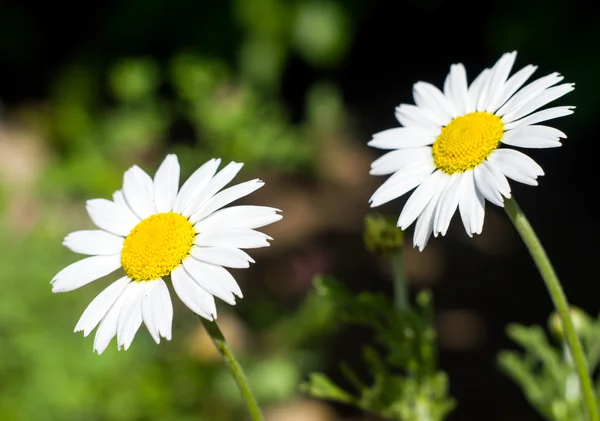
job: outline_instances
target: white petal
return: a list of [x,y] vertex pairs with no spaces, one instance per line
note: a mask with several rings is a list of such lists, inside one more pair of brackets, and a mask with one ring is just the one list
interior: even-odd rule
[[98,324],[104,317],[120,296],[131,280],[126,276],[114,282],[106,288],[92,300],[80,318],[75,328],[75,332],[83,331],[85,337],[89,335],[89,334]]
[[157,212],[154,203],[154,189],[153,182],[150,176],[139,167],[135,165],[125,172],[123,179],[123,194],[128,204],[133,211],[140,219],[144,219]]
[[487,94],[487,88],[491,71],[489,68],[486,68],[478,75],[469,87],[468,92],[468,106],[467,113],[473,112],[479,110],[478,105],[482,97]]
[[510,77],[503,86],[501,98],[498,104],[499,107],[503,106],[512,96],[527,80],[536,70],[538,66],[528,65],[523,68]]
[[370,199],[371,207],[375,207],[383,204],[403,195],[417,186],[427,178],[435,169],[432,157],[428,157],[428,162],[418,162],[408,167],[397,172],[387,179],[375,192]]
[[122,190],[118,190],[113,193],[113,202],[121,207],[122,212],[126,213],[128,219],[132,219],[138,222],[142,221],[133,211],[127,203]]
[[435,207],[436,202],[431,201],[417,219],[413,236],[413,247],[417,247],[419,251],[423,251],[429,240],[431,236],[433,228],[433,214]]
[[480,234],[483,227],[485,212],[485,200],[483,196],[478,190],[475,185],[474,176],[473,171],[466,171],[461,178],[461,197],[459,203],[459,209],[463,224],[468,235],[471,236],[474,234]]
[[440,129],[435,129],[416,127],[400,127],[398,128],[388,129],[384,131],[374,134],[372,140],[368,142],[369,146],[381,149],[396,149],[413,148],[425,146],[433,144],[440,133]]
[[131,212],[127,212],[123,206],[106,199],[93,199],[86,202],[86,208],[89,215],[95,225],[104,230],[117,235],[123,236],[127,236],[132,229],[140,222]]
[[433,224],[434,212],[445,186],[449,179],[449,177],[445,174],[444,182],[440,183],[435,187],[435,191],[433,196],[423,211],[419,216],[417,220],[413,237],[413,247],[418,247],[419,251],[422,251],[425,247],[433,231]]
[[169,292],[164,281],[161,278],[153,281],[139,283],[142,287],[141,312],[142,318],[149,331],[156,343],[160,343],[160,337],[162,336],[169,340],[171,339],[171,334],[173,311]]
[[176,154],[169,154],[164,160],[156,172],[154,179],[154,197],[156,210],[160,213],[169,212],[173,210],[177,196],[179,185],[180,168]]
[[422,212],[435,194],[441,183],[444,187],[449,177],[441,170],[437,170],[424,181],[421,184],[409,198],[404,207],[400,215],[398,222],[399,227],[404,230],[413,223]]
[[539,111],[521,119],[504,125],[504,130],[510,130],[521,127],[532,125],[541,122],[565,116],[569,115],[573,113],[574,106],[560,106]]
[[495,187],[500,194],[506,198],[511,198],[511,188],[509,183],[507,179],[504,175],[493,163],[487,160],[480,165],[487,169],[491,174],[493,178],[493,182]]
[[122,249],[124,238],[101,230],[83,230],[70,233],[64,238],[63,245],[76,253],[91,255],[108,255],[120,253]]
[[142,294],[141,311],[142,319],[147,328],[148,331],[158,345],[160,342],[160,335],[156,321],[160,314],[155,314],[153,310],[154,308],[152,301],[156,295],[152,293],[156,291],[154,287],[155,282],[144,282],[140,284],[145,288]]
[[566,135],[560,131],[554,128],[546,126],[535,125],[522,127],[506,132],[501,140],[504,144],[518,147],[531,148],[546,148],[559,147],[561,146],[560,139],[566,137]]
[[[118,320],[120,316],[124,301],[123,297],[124,293],[121,293],[106,315],[101,321],[96,333],[94,341],[94,350],[100,355],[106,348],[112,339],[117,333],[117,328]],[[127,285],[130,285],[136,282],[132,282]]]
[[163,336],[166,339],[170,341],[172,337],[173,306],[170,298],[170,294],[167,286],[163,279],[159,279],[154,281],[151,304],[154,319],[153,319],[158,329],[159,334]]
[[402,104],[395,108],[395,114],[397,119],[402,126],[414,128],[413,126],[432,129],[439,131],[443,125],[447,124],[446,119],[441,118],[434,113],[424,108],[422,108],[409,104]]
[[213,295],[208,292],[199,285],[187,272],[182,265],[173,270],[171,274],[173,286],[175,291],[183,303],[195,313],[211,321],[216,319],[217,314],[215,301]]
[[444,237],[448,229],[452,217],[456,211],[460,197],[460,190],[462,173],[455,173],[448,177],[449,179],[438,200],[433,219],[433,233],[436,237],[440,232]]
[[214,176],[221,161],[220,159],[211,159],[195,171],[185,182],[182,186],[177,196],[174,208],[173,207],[174,212],[181,214],[190,204],[196,196],[200,194]]
[[142,323],[142,316],[141,312],[143,293],[145,289],[144,285],[139,282],[131,282],[123,293],[123,302],[117,325],[117,339],[119,350],[122,346],[127,351]]
[[388,175],[408,166],[418,160],[427,160],[432,154],[432,148],[428,146],[415,148],[395,150],[387,153],[373,162],[371,165],[370,175]]
[[508,77],[516,59],[516,51],[504,54],[493,67],[490,75],[490,79],[487,94],[486,104],[484,105],[484,109],[488,112],[492,113],[500,107],[503,96],[503,90]]
[[[124,196],[122,190],[118,190],[113,193],[113,200],[116,204],[129,208],[129,210],[133,213],[129,207],[129,206],[126,201]],[[135,217],[136,219],[140,219],[136,216]]]
[[570,83],[566,83],[546,90],[534,98],[526,102],[520,107],[509,113],[505,114],[501,119],[505,122],[511,122],[521,118],[533,112],[551,102],[574,90],[574,84]]
[[413,95],[416,105],[427,109],[434,113],[439,117],[439,121],[449,121],[457,115],[455,107],[444,95],[438,88],[431,84],[426,82],[417,82],[413,87]]
[[196,224],[196,230],[199,231],[220,229],[224,226],[234,228],[239,228],[256,229],[274,223],[283,217],[276,212],[282,212],[278,209],[264,206],[241,205],[239,206],[234,206],[216,211]]
[[248,268],[250,262],[254,263],[254,261],[248,254],[241,250],[236,248],[216,247],[203,247],[193,246],[190,253],[194,258],[207,263],[233,268]]
[[231,162],[212,178],[202,192],[195,197],[193,199],[188,206],[182,213],[182,215],[188,217],[194,213],[226,185],[231,182],[245,164],[241,163]]
[[480,165],[473,169],[475,182],[477,188],[483,195],[488,201],[500,207],[503,207],[503,199],[500,193],[496,187],[495,179],[493,175],[488,168],[483,165]]
[[52,292],[66,292],[76,289],[111,273],[121,267],[121,258],[120,254],[106,256],[95,256],[86,258],[76,262],[68,266],[59,272],[52,280]]
[[269,245],[268,240],[272,240],[272,238],[260,232],[244,228],[225,228],[215,231],[203,231],[198,233],[195,240],[195,245],[202,246],[241,248],[248,249],[253,248],[268,247]]
[[465,114],[467,109],[468,93],[467,77],[465,68],[462,63],[460,63],[451,65],[450,71],[444,83],[444,93],[449,100],[454,106],[457,114],[454,117]]
[[189,220],[193,224],[205,218],[211,214],[232,202],[248,195],[262,187],[265,183],[257,178],[228,188],[216,194],[194,213],[190,216]]
[[537,177],[544,175],[543,169],[532,159],[526,155],[518,151],[506,148],[495,150],[487,159],[507,177],[524,184],[533,185],[537,185]]
[[[537,79],[521,89],[496,111],[495,115],[502,116],[518,109],[550,87],[564,79],[557,73],[553,73],[547,76]],[[506,122],[511,122],[507,120],[503,120]]]
[[241,297],[241,290],[231,275],[224,268],[202,262],[192,258],[188,258],[183,261],[183,266],[187,272],[203,289],[231,305],[235,305],[235,299],[234,294]]

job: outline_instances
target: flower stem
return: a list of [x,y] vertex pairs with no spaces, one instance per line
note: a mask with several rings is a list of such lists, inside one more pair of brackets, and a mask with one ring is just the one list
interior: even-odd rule
[[399,312],[408,308],[408,297],[407,286],[405,280],[401,249],[391,255],[390,259],[393,273],[394,285],[394,299],[395,307]]
[[569,305],[560,282],[551,264],[545,251],[533,229],[514,198],[505,200],[505,210],[527,247],[546,285],[556,309],[560,316],[566,335],[567,342],[574,361],[583,392],[588,415],[590,421],[600,421],[596,400],[585,358],[580,342],[576,334],[569,310]]
[[245,375],[242,368],[236,359],[229,345],[226,341],[221,331],[216,322],[213,322],[200,317],[201,322],[218,350],[231,373],[239,389],[246,404],[252,420],[255,421],[264,421],[263,416],[255,398],[253,395]]

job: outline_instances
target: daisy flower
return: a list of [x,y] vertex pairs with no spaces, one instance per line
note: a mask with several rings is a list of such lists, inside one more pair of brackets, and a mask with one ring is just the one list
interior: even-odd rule
[[533,160],[522,152],[504,146],[527,148],[549,148],[561,146],[560,139],[567,136],[558,129],[537,123],[572,114],[573,106],[564,106],[537,110],[574,89],[574,83],[557,84],[564,79],[556,72],[522,86],[538,67],[529,65],[509,77],[517,52],[512,52],[503,55],[491,69],[486,69],[468,86],[465,68],[461,63],[452,65],[444,83],[443,92],[431,84],[424,82],[417,82],[413,88],[414,105],[402,104],[396,108],[396,116],[402,127],[389,129],[374,135],[369,146],[392,151],[372,162],[370,174],[375,175],[391,175],[370,198],[371,207],[379,206],[403,195],[416,187],[403,208],[397,225],[404,230],[416,220],[413,244],[421,250],[426,246],[431,233],[445,235],[452,217],[458,208],[465,230],[469,236],[481,233],[484,221],[485,200],[502,207],[505,199],[511,197],[511,188],[506,178],[529,185],[537,185],[536,177],[544,175],[542,168]]
[[195,313],[210,320],[216,319],[215,296],[234,306],[235,296],[242,297],[242,292],[232,275],[225,268],[247,268],[253,260],[243,249],[269,246],[270,237],[254,230],[282,219],[278,209],[260,206],[235,206],[224,208],[228,204],[253,192],[264,185],[258,178],[222,190],[239,172],[244,164],[232,162],[216,173],[221,159],[212,159],[197,169],[179,190],[180,167],[176,155],[168,155],[160,166],[153,179],[136,165],[125,172],[122,189],[114,193],[113,200],[95,199],[87,201],[87,210],[91,219],[99,229],[73,232],[65,237],[63,244],[74,252],[91,256],[72,264],[59,272],[52,280],[52,291],[57,293],[74,290],[122,268],[125,275],[103,290],[87,307],[75,328],[86,336],[98,325],[93,348],[99,354],[104,351],[113,337],[117,336],[118,348],[128,349],[143,321],[154,340],[159,344],[161,336],[170,341],[173,309],[168,288],[163,278],[170,275],[174,290],[185,305]]

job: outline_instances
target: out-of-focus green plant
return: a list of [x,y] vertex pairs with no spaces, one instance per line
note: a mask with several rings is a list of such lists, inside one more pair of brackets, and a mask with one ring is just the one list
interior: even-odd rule
[[240,50],[239,59],[243,76],[247,82],[261,86],[274,93],[278,88],[286,58],[295,53],[315,68],[330,68],[340,63],[346,55],[354,34],[351,15],[347,8],[347,3],[340,1],[296,0],[256,0],[252,2],[237,0],[234,4],[234,10],[240,25],[248,34]]
[[316,144],[309,138],[303,136],[302,128],[290,124],[289,120],[283,108],[277,101],[265,99],[252,85],[239,84],[232,80],[221,63],[204,60],[191,54],[180,54],[172,60],[170,73],[172,82],[180,99],[179,103],[182,116],[191,124],[204,148],[214,155],[244,162],[252,166],[257,164],[286,172],[292,172],[310,165],[312,155]]
[[[565,344],[561,323],[557,315],[553,314],[549,319],[549,329],[556,340],[556,344],[550,343],[546,334],[541,326],[524,326],[516,324],[509,325],[507,329],[508,336],[523,348],[523,352],[505,350],[499,354],[498,361],[500,368],[521,387],[527,399],[547,421],[583,421],[587,419],[582,403],[582,394],[577,374],[568,349]],[[594,373],[600,361],[600,317],[595,320],[578,308],[571,308],[571,312],[577,332],[584,348],[590,373]],[[596,394],[600,396],[600,379],[596,379]]]
[[281,97],[280,84],[287,60],[296,53],[313,68],[332,68],[344,59],[353,36],[352,16],[341,1],[323,2],[311,0],[257,0],[256,2],[236,1],[232,9],[233,17],[241,30],[237,64],[233,65],[230,57],[189,50],[175,51],[169,59],[161,61],[149,56],[121,57],[102,67],[78,63],[66,65],[52,84],[43,130],[57,150],[56,158],[62,164],[52,166],[43,184],[46,190],[61,185],[67,194],[87,196],[112,193],[106,189],[106,181],[117,179],[131,162],[129,156],[151,155],[171,141],[170,149],[179,153],[184,165],[186,160],[198,162],[214,157],[245,162],[247,166],[288,173],[311,172],[319,140],[314,134],[325,125],[338,125],[342,109],[341,96],[335,87],[323,80],[307,86],[305,120],[292,121]]
[[[47,129],[63,164],[52,166],[44,181],[44,188],[64,187],[67,194],[91,195],[113,193],[106,189],[108,182],[118,180],[123,170],[132,161],[127,157],[152,153],[169,139],[175,143],[175,152],[180,152],[182,163],[202,161],[212,157],[244,162],[250,167],[259,167],[287,173],[312,171],[318,145],[314,133],[326,126],[339,126],[343,112],[341,96],[333,85],[319,82],[308,91],[306,99],[306,121],[293,124],[280,100],[267,93],[259,86],[236,79],[224,61],[190,53],[175,54],[166,66],[162,67],[150,58],[128,58],[116,61],[105,78],[85,66],[68,67],[54,84]],[[112,101],[110,105],[102,104],[103,91],[97,87],[104,85]],[[169,86],[168,96],[159,93],[159,86]]]
[[416,308],[398,311],[386,295],[365,292],[355,295],[350,292],[340,283],[330,278],[318,277],[315,281],[315,286],[321,297],[334,305],[338,316],[343,323],[368,327],[373,333],[376,347],[368,345],[363,348],[364,359],[371,378],[367,380],[361,380],[355,371],[343,362],[340,366],[341,372],[354,391],[346,391],[323,373],[313,373],[308,381],[302,385],[302,390],[315,397],[353,405],[391,420],[414,421],[441,421],[452,410],[455,404],[448,394],[448,380],[446,374],[438,370],[436,353],[435,334],[432,324],[431,295],[427,292],[418,293]]
[[350,18],[340,3],[316,1],[301,1],[297,6],[292,32],[292,39],[295,47],[306,60],[314,65],[327,67],[337,64],[344,56],[350,40]]

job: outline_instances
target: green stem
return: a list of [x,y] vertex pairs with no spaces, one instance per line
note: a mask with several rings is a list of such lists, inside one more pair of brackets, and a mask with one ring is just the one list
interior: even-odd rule
[[405,280],[401,249],[390,256],[394,282],[394,300],[396,308],[399,312],[408,308],[408,297],[407,286]]
[[505,211],[513,223],[528,249],[546,285],[556,309],[560,316],[566,335],[567,342],[573,358],[584,395],[585,403],[590,421],[600,421],[595,395],[582,347],[576,334],[569,310],[569,305],[559,280],[553,268],[543,247],[526,217],[521,210],[514,198],[505,201]]
[[245,375],[242,368],[236,359],[230,347],[226,341],[221,331],[216,322],[212,322],[200,317],[203,325],[226,364],[239,388],[243,398],[246,403],[249,412],[253,421],[264,421],[261,411],[254,396],[253,395]]

